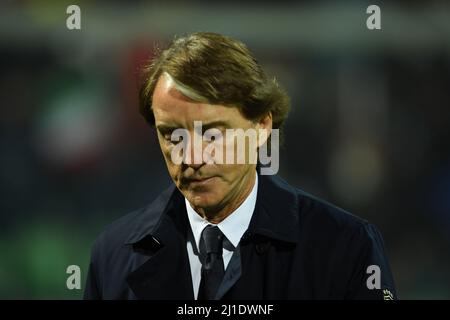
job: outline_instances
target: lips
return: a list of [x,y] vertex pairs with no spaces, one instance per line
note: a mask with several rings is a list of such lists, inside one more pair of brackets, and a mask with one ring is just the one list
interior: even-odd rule
[[200,182],[208,180],[212,178],[215,178],[213,177],[205,177],[207,178],[192,179],[187,179],[188,182]]
[[206,177],[204,178],[198,178],[192,179],[188,179],[188,181],[195,182],[203,181],[209,179],[213,177]]
[[193,178],[187,179],[185,180],[186,184],[203,185],[208,183],[214,180],[215,177],[216,179],[216,176],[212,176],[210,177],[201,178],[191,179]]

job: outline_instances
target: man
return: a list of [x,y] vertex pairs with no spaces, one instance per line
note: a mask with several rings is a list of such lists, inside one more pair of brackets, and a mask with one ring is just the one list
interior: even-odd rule
[[[85,299],[394,299],[395,293],[394,284],[380,234],[374,226],[365,221],[293,187],[275,175],[261,174],[264,168],[249,159],[270,143],[272,155],[278,152],[274,133],[282,128],[289,109],[289,99],[275,80],[268,77],[243,43],[228,37],[211,33],[195,33],[174,41],[168,49],[157,55],[147,70],[147,76],[141,91],[141,113],[156,129],[161,149],[174,184],[148,206],[125,216],[107,227],[94,244],[85,293]],[[254,139],[245,136],[245,145],[236,146],[241,132],[269,132]],[[222,152],[229,156],[229,162],[220,161]],[[243,162],[236,159],[243,153],[248,154]],[[210,144],[215,144],[210,153],[204,152]]]

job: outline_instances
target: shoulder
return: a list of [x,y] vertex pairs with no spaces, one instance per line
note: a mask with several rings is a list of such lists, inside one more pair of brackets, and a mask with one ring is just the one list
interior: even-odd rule
[[[264,196],[273,198],[269,202],[277,202],[277,208],[281,208],[286,210],[293,211],[297,214],[301,222],[306,223],[318,223],[324,227],[340,229],[341,228],[360,228],[369,224],[368,221],[349,212],[325,200],[311,194],[299,188],[293,186],[282,178],[278,176],[274,176],[266,177],[262,176],[261,180],[264,184]],[[261,200],[264,201],[269,200],[262,197]]]
[[[302,263],[300,269],[306,270],[307,274],[321,274],[322,278],[316,278],[318,291],[332,286],[335,297],[362,298],[383,298],[382,292],[368,292],[366,284],[367,268],[371,266],[378,266],[381,273],[380,286],[395,296],[395,287],[381,235],[377,228],[366,220],[313,195],[294,187],[279,177],[274,177],[261,179],[265,185],[264,196],[259,199],[272,213],[272,221],[276,221],[283,225],[283,229],[292,234],[291,239],[295,239],[296,245],[292,247]],[[324,296],[329,296],[325,291]]]
[[375,260],[379,261],[385,258],[385,247],[383,238],[378,228],[369,221],[328,202],[299,189],[295,189],[298,199],[298,211],[300,226],[299,237],[307,243],[312,250],[313,247],[317,251],[332,253],[335,258],[341,262],[361,260]]
[[275,199],[279,202],[289,202],[289,206],[292,210],[298,220],[299,230],[301,237],[308,237],[310,241],[315,238],[321,241],[328,241],[333,242],[341,240],[347,242],[358,239],[358,242],[370,241],[380,236],[377,228],[368,221],[329,202],[291,185],[282,178],[275,176],[270,179],[273,187],[282,191],[275,194],[282,195],[283,199]]
[[371,228],[371,224],[367,220],[345,210],[325,200],[310,194],[300,189],[296,189],[298,200],[299,213],[301,221],[305,224],[311,227],[315,226],[330,232],[364,232],[364,230]]
[[101,251],[107,255],[114,249],[122,247],[127,244],[131,244],[137,241],[144,236],[152,231],[158,224],[164,211],[168,204],[175,188],[173,185],[160,194],[150,203],[142,207],[132,211],[107,225],[103,229],[99,234],[95,240],[92,249],[93,253]]

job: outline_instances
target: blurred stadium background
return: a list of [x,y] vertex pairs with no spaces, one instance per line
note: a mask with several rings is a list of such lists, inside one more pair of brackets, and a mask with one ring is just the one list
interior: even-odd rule
[[[246,43],[269,73],[277,77],[292,97],[292,111],[286,126],[286,142],[281,154],[280,175],[298,187],[324,198],[376,224],[383,233],[396,281],[399,297],[403,299],[450,299],[450,3],[446,1],[276,1],[175,1],[4,1],[0,2],[0,150],[1,154],[0,251],[0,299],[79,299],[83,291],[66,289],[66,266],[73,264],[81,266],[83,288],[91,243],[104,225],[151,200],[170,183],[155,137],[138,113],[137,88],[140,67],[152,53],[154,43],[167,44],[174,36],[196,31],[214,31],[236,37]],[[366,7],[378,3],[382,13],[382,31],[369,31],[366,27]],[[81,6],[81,31],[69,31],[66,27],[66,8],[70,3]]]

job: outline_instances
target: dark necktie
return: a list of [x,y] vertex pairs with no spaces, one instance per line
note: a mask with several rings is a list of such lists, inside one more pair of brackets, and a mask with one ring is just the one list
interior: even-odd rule
[[202,256],[202,276],[199,290],[198,299],[200,300],[204,299],[209,300],[213,300],[222,281],[224,274],[224,266],[222,252],[222,244],[224,235],[217,226],[207,225],[202,232],[200,242],[200,253]]

